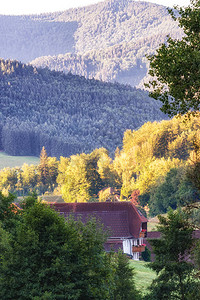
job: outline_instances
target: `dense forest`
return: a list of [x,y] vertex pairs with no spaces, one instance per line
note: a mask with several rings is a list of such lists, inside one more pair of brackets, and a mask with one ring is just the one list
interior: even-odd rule
[[148,69],[148,63],[145,57],[146,54],[151,54],[155,48],[159,46],[161,41],[164,42],[166,38],[166,33],[155,33],[154,38],[150,37],[141,37],[134,41],[121,43],[104,49],[87,51],[85,54],[77,53],[73,53],[60,54],[56,56],[45,56],[39,57],[32,61],[31,64],[37,67],[47,67],[52,70],[63,71],[66,73],[70,72],[89,78],[94,78],[100,80],[112,82],[116,81],[125,84],[129,84],[132,86],[138,86],[144,89],[143,82],[148,79],[147,71]]
[[59,157],[60,155],[65,156],[82,152],[89,152],[96,148],[103,147],[107,148],[112,154],[115,151],[116,147],[121,145],[124,131],[128,128],[135,129],[139,127],[145,122],[162,119],[164,115],[159,109],[159,103],[149,98],[147,94],[140,90],[119,84],[105,83],[95,80],[88,80],[83,77],[76,76],[71,74],[66,75],[60,72],[51,71],[47,69],[37,69],[29,65],[25,65],[15,61],[5,60],[0,60],[0,103],[1,107],[0,118],[0,149],[11,155],[32,155],[39,156],[41,150],[44,145],[49,155]]
[[[46,37],[46,31],[52,34],[53,52],[58,52],[62,42],[56,45],[56,31],[60,27],[59,41],[67,24],[70,33],[66,39],[69,43],[65,60],[62,55],[48,58],[50,68],[53,63],[59,72],[22,63],[17,60],[0,60],[0,148],[13,155],[40,155],[39,164],[0,169],[0,296],[2,300],[54,299],[143,300],[200,299],[200,208],[200,155],[199,64],[200,0],[192,0],[188,8],[176,8],[180,11],[169,10],[174,21],[178,21],[185,34],[182,40],[174,40],[169,37],[149,59],[151,79],[149,83],[150,94],[157,102],[150,98],[144,91],[117,83],[104,83],[95,79],[88,79],[70,73],[66,61],[70,57],[70,68],[79,69],[81,75],[96,77],[97,72],[102,80],[120,79],[124,82],[142,84],[148,66],[143,57],[144,53],[150,54],[151,33],[166,27],[168,15],[154,14],[156,7],[166,12],[163,7],[130,0],[106,0],[98,5],[59,13],[36,16],[16,17],[16,27],[14,31],[18,34],[18,21],[22,21],[17,46],[20,50],[20,41],[29,31],[31,37],[37,36],[38,50],[49,51],[50,36]],[[147,234],[147,245],[134,242],[133,251],[145,250],[142,254],[143,260],[150,261],[151,247],[153,260],[147,265],[157,274],[146,292],[141,278],[146,281],[147,277],[144,271],[136,284],[136,273],[129,261],[125,251],[105,251],[104,244],[112,232],[92,216],[84,223],[55,210],[55,205],[44,200],[44,196],[49,195],[49,199],[60,198],[66,202],[131,201],[146,217],[158,215],[157,233],[150,238]],[[162,111],[175,118],[160,121],[163,117],[160,108],[160,99],[164,105]],[[140,35],[144,38],[138,42],[134,53],[134,41],[128,37],[136,38]],[[8,34],[9,38],[3,41],[4,46],[12,41],[13,36]],[[138,25],[134,18],[137,13],[141,18]],[[123,54],[126,50],[130,60],[125,61]],[[97,56],[99,66],[103,60],[102,67],[95,68]],[[165,31],[160,35],[156,38],[165,39]],[[44,44],[40,47],[40,41],[44,36]],[[134,25],[142,26],[144,30],[139,30]],[[149,8],[150,21],[146,23]],[[27,31],[25,25],[27,21],[30,26]],[[150,42],[146,48],[147,35]],[[140,228],[141,234],[147,230]],[[36,32],[34,22],[38,24]],[[181,34],[175,28],[174,33]],[[129,32],[129,26],[134,30]]]
[[111,187],[119,194],[122,201],[128,199],[132,201],[141,208],[150,209],[150,214],[155,215],[166,212],[170,207],[175,209],[191,202],[195,202],[200,200],[199,189],[199,175],[197,176],[200,163],[199,139],[200,129],[200,120],[198,115],[185,122],[184,117],[160,122],[149,122],[145,124],[139,129],[135,131],[127,130],[124,135],[122,150],[116,149],[114,160],[109,156],[108,151],[104,148],[95,149],[90,153],[86,154],[84,153],[73,155],[69,157],[61,157],[59,161],[54,157],[48,157],[43,147],[40,157],[40,162],[38,166],[30,165],[25,164],[22,168],[6,168],[0,171],[0,189],[6,193],[13,192],[22,195],[35,190],[40,194],[47,192],[61,194],[66,202],[75,202],[116,200],[109,192],[105,192],[107,187]]
[[7,59],[16,59],[25,63],[32,62],[36,66],[47,66],[52,69],[68,72],[75,74],[106,81],[117,81],[121,83],[127,83],[133,86],[142,86],[144,76],[146,76],[148,68],[148,62],[144,55],[154,53],[159,44],[165,41],[168,34],[174,38],[181,38],[182,32],[177,23],[171,19],[166,8],[157,4],[128,0],[105,0],[100,3],[86,7],[74,9],[70,9],[66,11],[46,14],[26,16],[0,16],[0,34],[1,38],[0,53],[0,57]]

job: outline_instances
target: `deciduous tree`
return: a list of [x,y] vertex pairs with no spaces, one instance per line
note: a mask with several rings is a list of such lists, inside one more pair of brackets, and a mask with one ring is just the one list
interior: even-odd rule
[[171,116],[178,114],[184,114],[191,110],[195,111],[199,110],[200,104],[199,100],[200,98],[200,0],[191,0],[191,5],[185,8],[176,7],[176,10],[169,10],[169,11],[173,18],[179,22],[179,26],[184,30],[184,35],[182,40],[178,40],[168,37],[167,42],[161,45],[154,56],[149,57],[150,63],[150,69],[149,74],[154,77],[147,86],[152,89],[150,95],[154,98],[162,101],[163,105],[161,110]]
[[[117,255],[112,253],[108,254],[104,250],[104,245],[107,235],[101,224],[97,223],[94,219],[91,219],[85,224],[72,218],[66,220],[62,217],[51,207],[43,203],[37,201],[37,195],[28,196],[21,204],[21,209],[17,219],[15,214],[9,203],[13,200],[12,196],[2,198],[0,194],[0,238],[0,299],[5,300],[33,300],[46,299],[96,300],[131,299],[135,300],[139,298],[132,280],[132,272],[126,259],[122,254]],[[14,213],[8,218],[15,220],[12,227],[7,226],[7,211]],[[124,295],[120,290],[121,285],[124,289]],[[132,298],[128,297],[132,294]]]

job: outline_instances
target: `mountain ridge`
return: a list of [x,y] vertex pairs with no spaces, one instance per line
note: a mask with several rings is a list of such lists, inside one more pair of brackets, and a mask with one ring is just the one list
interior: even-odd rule
[[[182,38],[182,32],[177,23],[172,20],[165,7],[157,4],[130,0],[126,1],[121,0],[115,1],[106,0],[99,3],[84,7],[71,9],[59,12],[25,16],[0,16],[0,36],[2,42],[0,46],[0,57],[7,59],[16,59],[25,63],[30,62],[37,67],[46,65],[46,57],[51,56],[51,63],[47,63],[49,68],[84,76],[87,78],[93,78],[112,82],[117,81],[134,86],[143,87],[142,83],[144,78],[148,72],[148,62],[145,55],[154,53],[159,44],[166,41],[167,33],[174,38]],[[116,48],[120,48],[125,51],[118,58],[112,53],[112,49],[116,50]],[[80,62],[76,69],[76,60],[78,55],[83,62],[82,67]],[[64,61],[63,68],[58,60],[58,55]],[[88,58],[92,67],[92,71],[88,70]],[[137,65],[144,66],[143,70],[137,69]],[[143,38],[143,43],[140,48],[140,42]],[[109,52],[110,58],[105,59]],[[72,53],[72,57],[66,58]],[[71,63],[75,65],[73,70]]]

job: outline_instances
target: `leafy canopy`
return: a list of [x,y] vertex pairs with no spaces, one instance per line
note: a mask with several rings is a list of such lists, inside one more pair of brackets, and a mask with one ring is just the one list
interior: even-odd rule
[[151,89],[150,96],[163,102],[162,111],[171,116],[178,114],[184,114],[191,110],[195,111],[199,110],[200,86],[200,0],[191,1],[191,5],[185,8],[174,7],[179,11],[169,10],[169,11],[173,19],[178,21],[185,34],[182,40],[178,40],[168,37],[167,42],[161,45],[154,56],[149,57],[150,63],[150,69],[149,74],[154,78],[146,85]]
[[[13,212],[13,207],[9,205],[13,199],[11,196],[5,197],[0,195],[0,275],[0,299],[5,300],[18,299],[22,300],[57,299],[82,300],[86,299],[113,300],[123,281],[130,289],[125,290],[124,297],[118,297],[119,300],[130,299],[129,294],[129,290],[131,290],[131,299],[137,300],[139,296],[132,281],[132,272],[129,267],[126,257],[121,254],[106,253],[103,246],[107,236],[101,225],[93,219],[88,220],[87,224],[84,224],[71,218],[67,221],[48,205],[37,201],[37,195],[32,195],[26,198],[24,202],[20,204],[22,209],[16,211],[16,213],[9,213],[9,208]],[[121,274],[120,269],[126,270],[126,273]],[[9,226],[12,222],[12,228]]]

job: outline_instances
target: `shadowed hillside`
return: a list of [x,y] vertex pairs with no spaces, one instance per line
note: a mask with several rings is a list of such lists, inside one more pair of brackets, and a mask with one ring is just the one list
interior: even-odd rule
[[129,0],[106,0],[100,3],[86,7],[71,9],[61,12],[37,15],[33,16],[0,16],[0,35],[1,39],[0,52],[0,57],[7,59],[15,59],[25,62],[31,62],[36,66],[48,67],[57,70],[85,76],[87,78],[93,78],[105,81],[127,83],[133,86],[142,86],[142,82],[148,70],[148,63],[144,55],[154,52],[158,45],[166,40],[166,35],[169,34],[173,37],[177,38],[181,38],[182,32],[176,23],[170,17],[165,7],[156,4]]
[[162,119],[164,115],[159,109],[159,103],[149,98],[147,94],[140,90],[119,84],[104,83],[96,80],[90,80],[70,74],[66,75],[60,72],[51,71],[47,69],[37,69],[29,65],[22,64],[16,61],[9,61],[0,60],[0,103],[1,107],[0,120],[0,148],[10,155],[39,155],[42,147],[45,146],[49,155],[58,157],[61,155],[67,156],[81,152],[89,152],[95,148],[104,147],[113,153],[117,147],[121,144],[124,131],[128,128],[133,129],[140,127],[144,122]]

